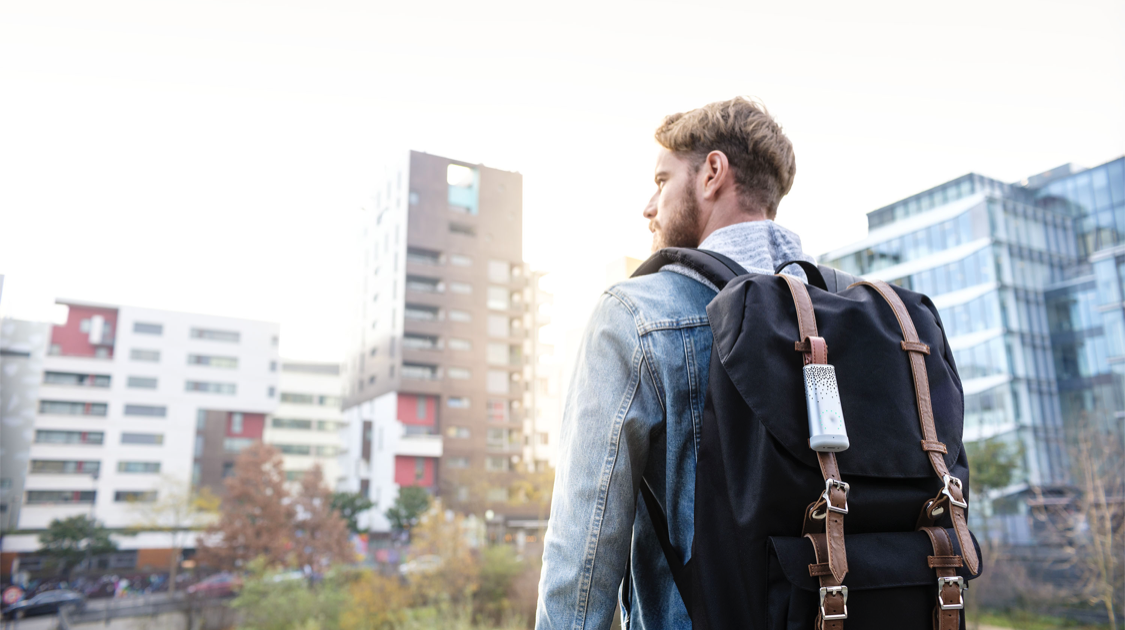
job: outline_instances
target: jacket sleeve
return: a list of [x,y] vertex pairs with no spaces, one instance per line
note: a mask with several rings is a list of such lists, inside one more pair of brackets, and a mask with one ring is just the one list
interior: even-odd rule
[[567,396],[562,423],[560,460],[556,473],[549,526],[546,534],[536,622],[536,629],[609,629],[614,618],[618,593],[629,555],[638,483],[647,461],[650,432],[663,421],[662,407],[647,371],[641,339],[631,310],[617,298],[604,294],[585,332]]

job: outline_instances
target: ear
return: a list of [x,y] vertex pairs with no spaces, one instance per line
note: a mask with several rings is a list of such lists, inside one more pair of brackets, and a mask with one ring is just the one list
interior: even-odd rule
[[712,201],[716,200],[722,191],[733,180],[728,157],[722,151],[711,151],[706,157],[700,168],[700,172],[703,188],[703,199]]

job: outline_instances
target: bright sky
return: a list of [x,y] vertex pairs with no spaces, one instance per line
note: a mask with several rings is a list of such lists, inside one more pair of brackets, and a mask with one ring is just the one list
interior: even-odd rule
[[55,296],[280,321],[284,356],[336,361],[346,349],[348,230],[370,190],[376,157],[390,147],[410,148],[521,172],[524,176],[525,258],[538,268],[555,271],[556,321],[576,327],[601,288],[607,262],[623,255],[646,257],[651,237],[639,212],[652,192],[653,130],[664,115],[742,93],[762,98],[795,143],[798,171],[793,191],[781,204],[778,221],[802,234],[807,251],[817,254],[864,236],[866,212],[972,170],[1010,182],[1067,162],[1094,165],[1125,154],[1125,2],[1117,1],[886,3],[840,2],[414,2],[311,0],[86,1],[8,0],[0,4],[0,274],[6,274],[2,307],[8,316],[47,317]]

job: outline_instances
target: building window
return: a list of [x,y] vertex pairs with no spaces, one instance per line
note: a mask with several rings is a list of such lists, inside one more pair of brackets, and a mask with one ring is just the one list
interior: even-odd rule
[[501,343],[489,342],[486,348],[486,359],[489,364],[496,365],[508,365],[512,363],[510,346],[506,343]]
[[472,285],[468,283],[462,282],[450,282],[450,290],[452,293],[463,294],[472,294]]
[[95,375],[61,372],[48,371],[44,373],[44,384],[107,388],[110,386],[111,378],[109,375]]
[[39,412],[42,414],[57,415],[72,415],[95,416],[102,417],[106,416],[108,407],[106,403],[59,401],[41,400],[39,406]]
[[252,438],[224,438],[224,451],[228,453],[238,453],[252,445],[257,441]]
[[488,263],[488,278],[490,282],[507,283],[511,281],[511,265],[505,261],[490,260]]
[[117,467],[118,473],[135,474],[156,474],[160,472],[162,463],[158,462],[132,461],[119,461]]
[[285,403],[302,404],[324,406],[334,407],[339,408],[341,401],[340,397],[299,393],[283,392],[280,395],[280,402]]
[[472,322],[472,316],[470,312],[456,309],[449,309],[449,320],[455,322]]
[[454,266],[465,267],[471,267],[473,263],[471,257],[459,254],[453,254],[449,256],[449,263]]
[[104,438],[104,432],[69,431],[51,430],[36,430],[35,439],[35,443],[56,444],[75,444],[98,445],[103,444]]
[[441,256],[440,252],[414,247],[407,247],[406,260],[408,264],[415,264],[422,265],[437,266],[441,264]]
[[271,398],[275,397],[276,393],[276,390],[274,386],[269,386],[267,391],[267,395],[270,399]]
[[156,389],[158,385],[158,379],[154,377],[147,377],[129,376],[127,380],[127,388],[146,389]]
[[156,501],[157,495],[157,491],[116,491],[114,497],[115,502],[144,503],[151,503]]
[[450,233],[471,237],[475,237],[477,233],[474,226],[452,222],[449,225],[449,229]]
[[450,367],[447,371],[448,377],[452,379],[463,380],[471,378],[471,372],[468,368]]
[[487,401],[487,417],[490,422],[505,423],[509,422],[509,405],[507,400],[498,400],[494,399]]
[[405,333],[403,339],[403,344],[404,348],[427,350],[431,350],[438,349],[439,345],[438,337],[433,335],[426,335],[411,333]]
[[221,474],[221,478],[225,479],[234,475],[234,470],[235,466],[234,462],[223,462]]
[[488,393],[499,394],[505,394],[510,393],[511,389],[510,381],[511,377],[507,371],[493,370],[488,370],[486,380],[486,389]]
[[121,440],[121,444],[144,445],[162,445],[164,440],[163,434],[133,433],[122,433]]
[[549,434],[546,432],[539,432],[538,435],[540,445],[547,445],[549,442]]
[[452,396],[447,398],[447,407],[453,408],[466,409],[470,407],[470,399],[467,397]]
[[506,472],[510,470],[510,460],[506,457],[486,457],[486,470],[492,472]]
[[304,430],[312,430],[313,426],[313,420],[274,418],[271,420],[273,428]]
[[409,379],[432,380],[436,380],[438,377],[437,365],[405,363],[403,365],[402,377]]
[[506,287],[489,286],[487,296],[487,305],[489,309],[496,310],[508,310],[511,308],[510,299],[510,292]]
[[[234,369],[238,367],[238,359],[234,357],[199,355],[188,354],[188,364],[223,368]],[[276,363],[270,370],[276,369]]]
[[196,427],[197,431],[201,431],[205,429],[206,423],[207,414],[206,410],[200,409],[196,411],[197,413]]
[[492,337],[505,338],[512,336],[510,328],[510,321],[508,317],[503,315],[489,315],[487,322],[487,334]]
[[419,197],[418,193],[414,191],[410,191],[408,195],[408,202],[410,206],[415,206],[419,204]]
[[133,332],[139,334],[162,335],[163,329],[162,324],[151,323],[135,322],[133,328]]
[[234,395],[236,392],[236,385],[232,383],[222,383],[191,381],[185,382],[185,391],[192,392],[199,392],[220,394],[227,395]]
[[136,361],[155,362],[159,362],[160,358],[160,353],[158,350],[142,349],[134,349],[136,348],[130,350],[130,359]]
[[466,214],[474,215],[478,213],[479,188],[479,174],[478,169],[450,163],[447,167],[447,200],[450,211]]
[[472,344],[469,340],[458,338],[449,338],[448,345],[450,349],[458,351],[468,351],[472,349]]
[[96,491],[46,490],[29,490],[27,493],[27,504],[61,504],[72,503],[91,504],[95,502]]
[[205,449],[205,440],[203,435],[198,434],[195,436],[194,455],[197,458],[202,457]]
[[404,313],[405,319],[415,321],[437,321],[439,318],[439,308],[432,306],[413,304],[405,304]]
[[244,425],[244,418],[242,413],[238,412],[231,413],[230,432],[235,435],[239,435],[243,433]]
[[468,439],[471,434],[469,429],[465,427],[451,426],[446,429],[445,434],[447,437],[457,439]]
[[415,459],[415,482],[421,481],[425,475],[425,459],[419,457]]
[[509,499],[509,488],[504,487],[495,488],[488,488],[486,492],[486,500],[490,502],[507,502]]
[[192,486],[199,486],[201,481],[201,466],[200,462],[194,462],[192,468]]
[[100,461],[49,460],[31,460],[30,473],[35,474],[74,474],[97,475],[100,469]]
[[[240,339],[240,333],[236,331],[229,331],[193,328],[190,333],[191,339],[219,341],[233,343],[238,343]],[[274,338],[276,346],[276,335]]]
[[126,404],[124,408],[124,415],[131,416],[160,417],[166,417],[167,413],[167,408],[163,406],[140,405],[130,404]]
[[312,446],[307,444],[273,444],[282,454],[289,455],[302,455],[307,456],[312,454]]
[[448,468],[455,469],[464,469],[469,467],[469,457],[447,457],[445,460],[445,464]]
[[440,293],[444,291],[444,287],[440,279],[436,278],[413,275],[406,275],[406,290],[411,291],[427,293]]
[[270,361],[270,366],[269,368],[271,372],[276,372],[277,370],[277,361]]

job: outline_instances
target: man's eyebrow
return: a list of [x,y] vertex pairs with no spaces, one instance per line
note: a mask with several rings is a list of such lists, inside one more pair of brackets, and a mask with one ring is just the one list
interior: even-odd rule
[[668,173],[667,171],[661,170],[655,173],[654,177],[654,181],[657,180],[661,179],[663,177],[667,177]]

